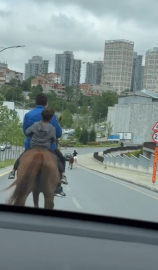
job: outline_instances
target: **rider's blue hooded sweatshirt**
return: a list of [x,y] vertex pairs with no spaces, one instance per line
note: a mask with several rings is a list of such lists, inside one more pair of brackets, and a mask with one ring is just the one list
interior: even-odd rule
[[[31,126],[36,122],[38,122],[42,120],[42,114],[41,116],[42,111],[46,108],[43,106],[37,106],[37,107],[31,110],[27,113],[25,115],[23,123],[23,131],[25,135],[25,130]],[[59,123],[55,114],[54,113],[53,119],[51,123],[55,128],[56,130],[56,137],[57,139],[61,137],[62,135],[62,128],[61,128]],[[30,149],[31,136],[30,136],[26,138],[25,143],[25,148],[26,150]],[[56,148],[56,143],[52,143],[51,148],[53,150],[57,149]]]

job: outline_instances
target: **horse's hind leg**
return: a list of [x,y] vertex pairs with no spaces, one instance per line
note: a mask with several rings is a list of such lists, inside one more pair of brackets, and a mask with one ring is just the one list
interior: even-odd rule
[[52,209],[50,210],[54,209],[54,195],[49,193],[46,193],[44,194],[45,202],[44,208],[47,209]]
[[39,192],[36,188],[33,192],[33,197],[34,207],[39,208]]

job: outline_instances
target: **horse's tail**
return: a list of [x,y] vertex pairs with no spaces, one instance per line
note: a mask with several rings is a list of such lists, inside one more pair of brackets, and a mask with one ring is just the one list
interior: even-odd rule
[[[36,183],[37,176],[38,176],[42,167],[44,159],[44,154],[41,152],[37,152],[31,156],[29,162],[27,163],[23,172],[20,172],[19,176],[17,176],[17,182],[16,187],[13,193],[7,202],[8,204],[19,205],[23,205],[26,200],[27,197],[32,190],[33,190]],[[11,187],[12,187],[14,183],[10,186]]]

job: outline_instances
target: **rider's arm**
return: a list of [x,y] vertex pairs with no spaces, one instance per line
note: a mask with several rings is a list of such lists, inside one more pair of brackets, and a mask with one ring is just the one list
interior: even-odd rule
[[56,137],[57,139],[61,137],[62,135],[62,129],[55,114],[54,113],[53,119],[51,123],[55,128],[56,130]]
[[25,131],[27,128],[27,114],[25,114],[23,122],[23,132],[25,135]]
[[25,135],[28,136],[32,135],[34,132],[34,123],[33,125],[25,130]]
[[56,132],[54,126],[51,126],[51,132],[52,136],[51,140],[52,142],[56,142]]

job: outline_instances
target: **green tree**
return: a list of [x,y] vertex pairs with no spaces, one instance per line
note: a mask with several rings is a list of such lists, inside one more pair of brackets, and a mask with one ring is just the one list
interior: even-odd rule
[[82,115],[86,115],[88,112],[88,108],[85,106],[84,105],[81,109],[81,113]]
[[55,92],[54,91],[50,91],[47,95],[46,93],[47,99],[48,97],[49,102],[53,102],[57,100],[57,96]]
[[36,85],[38,86],[33,86],[31,89],[31,93],[30,91],[29,96],[31,100],[35,100],[36,96],[44,91],[43,90],[43,89],[41,85]]
[[75,137],[78,139],[80,139],[81,133],[82,131],[80,127],[78,126],[75,131]]
[[63,111],[62,115],[62,119],[60,124],[61,124],[62,127],[70,128],[72,126],[73,122],[72,114],[67,110]]
[[10,80],[9,84],[13,86],[17,86],[21,83],[18,82],[20,81],[18,80],[14,78]]
[[91,142],[95,142],[96,140],[96,133],[94,128],[92,128],[89,134],[89,141]]
[[0,102],[4,101],[4,97],[1,93],[0,96]]
[[22,87],[22,91],[29,92],[31,91],[31,82],[33,78],[34,80],[35,76],[32,76],[26,80],[23,81],[21,87]]
[[8,90],[5,95],[5,99],[8,101],[23,101],[24,98],[22,94],[22,88],[18,86],[16,86],[8,88]]
[[73,99],[74,93],[74,88],[72,86],[68,86],[67,88],[66,86],[65,92],[65,96],[67,101],[69,102]]
[[103,117],[107,117],[108,109],[109,106],[111,106],[111,107],[118,103],[118,95],[116,93],[109,91],[106,92],[101,95],[103,96],[95,97],[94,97],[91,103],[92,111],[92,113],[95,119],[95,121],[99,119],[101,113],[102,118]]
[[3,106],[3,102],[1,100],[0,102],[0,121],[1,125],[0,132],[0,142],[10,142],[15,145],[23,145],[24,139],[25,137],[23,133],[22,126],[15,110],[10,110],[5,106]]
[[109,138],[111,136],[113,128],[113,126],[110,121],[106,124],[106,130],[107,138]]
[[85,145],[87,145],[88,141],[88,133],[87,129],[83,129],[81,133],[79,141]]
[[73,114],[77,112],[77,109],[75,104],[71,102],[67,102],[67,105],[66,106],[69,111]]

